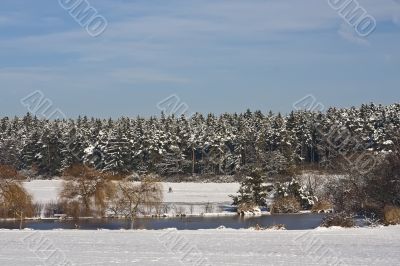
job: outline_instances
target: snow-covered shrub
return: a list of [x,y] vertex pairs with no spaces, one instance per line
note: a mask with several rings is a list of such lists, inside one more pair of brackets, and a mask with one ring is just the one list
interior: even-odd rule
[[277,184],[276,197],[280,198],[285,197],[293,197],[300,203],[302,208],[308,210],[312,208],[312,206],[319,200],[314,195],[303,186],[301,186],[300,182],[296,179],[292,179],[290,182],[280,183]]
[[363,183],[362,179],[355,176],[349,176],[344,178],[331,180],[326,187],[326,193],[325,198],[329,200],[333,204],[335,211],[339,212],[356,213],[361,211],[362,207],[365,202],[365,195],[363,192]]
[[243,203],[239,205],[237,209],[238,214],[244,216],[254,216],[261,215],[261,211],[259,207],[251,203]]
[[259,224],[256,224],[256,226],[248,228],[251,230],[259,231],[272,230],[286,230],[286,228],[284,224],[278,224],[267,227],[260,226]]
[[275,225],[270,226],[266,229],[269,230],[287,230],[285,225],[283,224],[277,224]]
[[297,213],[301,210],[301,206],[297,199],[295,197],[289,196],[287,197],[282,197],[275,199],[273,204],[272,205],[271,209],[271,213]]
[[324,198],[326,194],[326,187],[328,183],[332,180],[342,179],[342,178],[346,177],[345,175],[331,174],[328,173],[315,170],[309,170],[301,173],[300,175],[296,176],[297,181],[298,180],[302,187],[304,187],[306,191],[308,191],[313,195],[320,199]]
[[364,225],[368,226],[369,227],[376,227],[382,224],[380,219],[379,218],[375,213],[371,213],[370,215],[364,215],[364,217],[363,221]]
[[323,220],[321,226],[326,227],[338,226],[339,227],[345,227],[347,228],[356,226],[352,216],[348,215],[347,213],[341,212],[340,213],[336,213],[327,215]]

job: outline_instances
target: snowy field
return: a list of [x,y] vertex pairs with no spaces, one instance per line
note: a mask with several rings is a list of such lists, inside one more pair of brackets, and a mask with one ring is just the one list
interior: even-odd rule
[[[230,194],[235,194],[240,187],[239,183],[162,183],[164,188],[164,202],[169,203],[205,203],[209,202],[214,203],[227,203],[231,202]],[[36,202],[47,203],[53,201],[53,202],[57,201],[58,194],[61,189],[63,181],[59,180],[36,180],[29,182],[24,182],[24,186],[33,196],[33,200]],[[170,186],[174,192],[171,193],[167,193]]]
[[0,265],[364,265],[400,265],[400,226],[370,229],[318,229],[310,231],[275,231],[221,230],[180,231],[173,230],[155,231],[16,231],[0,230]]
[[24,187],[26,188],[29,193],[33,196],[33,201],[39,203],[43,203],[43,204],[51,202],[55,202],[58,200],[58,196],[62,186],[63,182],[62,180],[33,180],[35,181],[27,182],[23,182]]

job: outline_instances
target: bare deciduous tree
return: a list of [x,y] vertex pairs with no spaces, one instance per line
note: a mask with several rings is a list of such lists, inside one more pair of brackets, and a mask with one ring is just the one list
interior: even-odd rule
[[112,205],[111,210],[117,215],[123,216],[127,219],[131,221],[131,229],[133,226],[134,221],[139,214],[146,214],[146,209],[155,209],[160,208],[163,198],[162,184],[158,182],[152,178],[145,178],[142,182],[138,183],[139,182],[122,181],[118,183],[114,199]]
[[22,229],[22,224],[23,220],[27,217],[33,217],[34,209],[31,195],[25,190],[20,181],[23,178],[13,167],[5,165],[0,165],[0,203],[2,215],[8,217],[12,217],[20,219],[20,229]]
[[99,210],[99,215],[104,215],[104,213],[107,208],[107,202],[112,198],[115,187],[111,180],[110,176],[83,165],[74,165],[66,170],[64,173],[64,177],[66,181],[60,194],[60,198],[65,204],[68,214],[72,215],[76,218],[78,213],[79,205],[83,207],[84,214],[88,215],[92,214],[92,206]]

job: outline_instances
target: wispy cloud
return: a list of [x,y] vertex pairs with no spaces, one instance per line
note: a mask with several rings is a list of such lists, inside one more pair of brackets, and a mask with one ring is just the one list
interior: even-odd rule
[[[262,94],[269,95],[273,89],[304,90],[306,95],[309,91],[344,85],[336,80],[338,75],[347,81],[351,79],[353,88],[358,88],[360,82],[372,87],[378,76],[377,68],[386,55],[390,55],[390,68],[398,65],[399,51],[397,45],[400,40],[395,24],[399,24],[400,5],[394,0],[358,0],[366,10],[378,20],[378,28],[369,39],[359,39],[338,14],[330,8],[326,0],[251,0],[185,0],[153,1],[99,0],[92,3],[109,21],[109,26],[104,34],[98,38],[90,38],[56,2],[50,5],[37,1],[26,4],[26,8],[20,9],[17,1],[5,0],[0,16],[0,74],[1,90],[35,89],[64,90],[79,92],[98,90],[106,91],[116,88],[133,88],[148,91],[147,98],[156,88],[187,91],[198,92],[206,90],[219,94],[214,100],[226,105],[226,94],[234,90],[246,89],[250,104]],[[347,74],[357,68],[353,65],[362,60],[365,72]],[[393,84],[398,80],[393,73],[391,77]],[[240,98],[232,101],[236,104],[244,99]]]
[[110,73],[110,77],[114,79],[119,82],[131,84],[150,83],[187,83],[191,80],[185,78],[177,77],[173,75],[165,73],[160,73],[155,71],[151,69],[135,68],[126,68],[124,69],[118,69],[114,70]]

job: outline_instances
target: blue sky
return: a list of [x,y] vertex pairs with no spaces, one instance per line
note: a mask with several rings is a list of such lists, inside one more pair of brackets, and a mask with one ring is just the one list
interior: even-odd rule
[[109,23],[103,35],[93,38],[59,4],[57,0],[2,0],[0,11],[0,116],[22,115],[28,111],[20,103],[20,99],[38,89],[68,116],[73,117],[83,114],[96,117],[149,115],[158,114],[157,103],[173,93],[189,106],[191,112],[242,112],[248,108],[288,113],[294,102],[308,94],[313,94],[325,106],[350,106],[373,101],[385,104],[400,102],[400,0],[357,0],[377,21],[377,28],[369,37],[361,38],[328,4],[326,0],[213,0],[88,0]]

